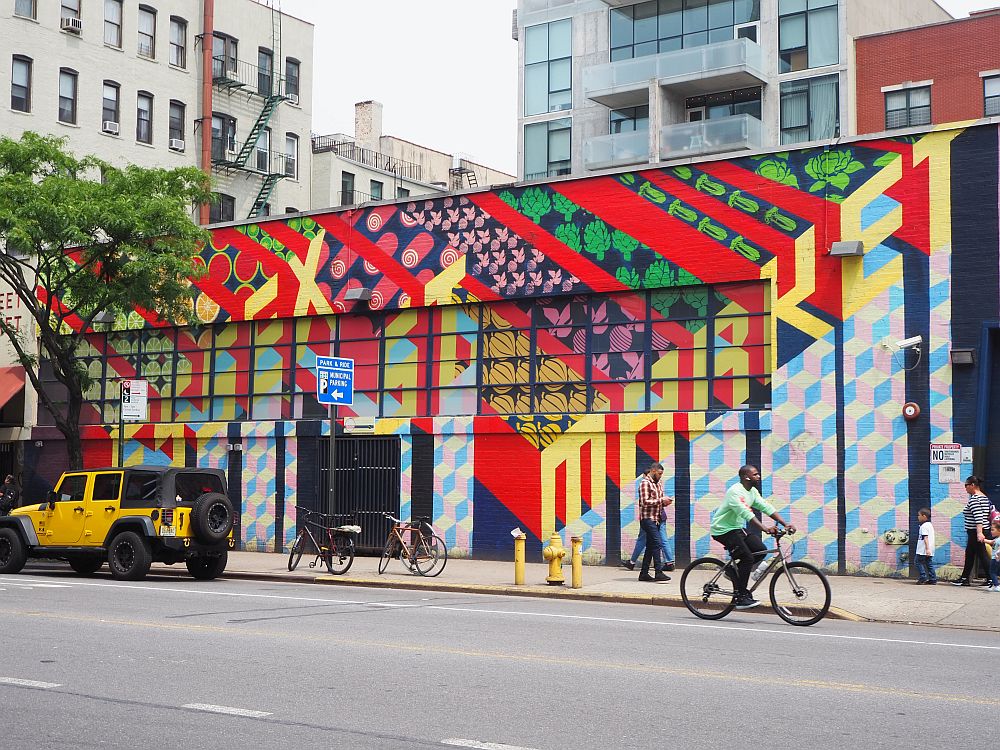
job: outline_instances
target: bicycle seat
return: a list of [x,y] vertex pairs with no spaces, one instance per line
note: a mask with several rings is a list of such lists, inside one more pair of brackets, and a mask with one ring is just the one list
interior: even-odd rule
[[337,527],[333,527],[331,531],[348,533],[359,534],[361,533],[362,529],[360,526],[354,525],[344,525]]

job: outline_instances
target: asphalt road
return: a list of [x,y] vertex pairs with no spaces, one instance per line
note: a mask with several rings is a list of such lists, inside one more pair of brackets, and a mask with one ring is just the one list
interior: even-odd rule
[[994,733],[989,719],[1000,707],[994,680],[1000,647],[996,633],[827,621],[811,628],[794,628],[769,615],[734,613],[719,623],[705,623],[676,608],[332,587],[304,584],[152,578],[135,584],[63,574],[0,575],[0,748],[42,750],[61,748],[486,748],[717,748],[753,745],[880,748],[960,746]]

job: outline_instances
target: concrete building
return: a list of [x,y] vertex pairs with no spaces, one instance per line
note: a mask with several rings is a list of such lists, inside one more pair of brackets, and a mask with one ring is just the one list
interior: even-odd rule
[[396,199],[438,192],[513,182],[517,177],[490,168],[460,154],[447,154],[383,133],[383,105],[375,100],[355,104],[355,131],[353,136],[340,133],[312,137],[313,163],[312,186],[314,205],[332,207],[357,204],[372,200]]
[[65,137],[74,153],[97,155],[117,165],[134,164],[149,167],[198,166],[211,174],[222,201],[200,217],[204,223],[310,208],[310,136],[312,89],[313,26],[254,0],[154,0],[140,5],[120,0],[64,0],[60,3],[12,0],[0,12],[0,38],[8,39],[0,64],[0,75],[11,82],[10,107],[0,109],[0,133],[17,139],[25,129]]
[[857,36],[952,19],[934,0],[645,0],[519,0],[514,28],[519,47],[518,165],[521,178],[534,179],[731,151],[752,150],[803,143],[855,134],[853,44]]
[[968,120],[1000,115],[1000,49],[994,42],[1000,35],[1000,8],[971,13],[970,17],[920,26],[914,28],[859,37],[855,40],[857,120],[861,133]]

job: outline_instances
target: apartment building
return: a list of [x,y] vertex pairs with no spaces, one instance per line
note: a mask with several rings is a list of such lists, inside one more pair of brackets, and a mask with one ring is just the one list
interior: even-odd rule
[[857,38],[855,50],[857,75],[857,121],[860,132],[873,132],[1000,116],[1000,48],[991,41],[1000,37],[1000,7],[972,13],[969,17]]
[[310,136],[312,87],[313,26],[256,0],[151,0],[142,4],[117,0],[0,0],[0,37],[8,40],[0,64],[11,88],[9,108],[0,108],[0,133],[17,139],[25,129],[65,137],[74,153],[94,154],[116,165],[135,164],[148,167],[198,166],[211,174],[221,201],[200,216],[203,223],[233,220],[310,207]]
[[312,190],[315,205],[335,207],[359,204],[369,201],[395,199],[514,182],[516,177],[481,164],[462,154],[449,154],[383,133],[383,105],[375,100],[355,103],[355,126],[353,135],[338,133],[316,136],[312,140],[313,162]]
[[934,0],[642,0],[519,0],[513,31],[519,47],[518,165],[521,178],[538,179],[640,164],[812,142],[858,132],[854,115],[854,39],[859,36],[952,19]]

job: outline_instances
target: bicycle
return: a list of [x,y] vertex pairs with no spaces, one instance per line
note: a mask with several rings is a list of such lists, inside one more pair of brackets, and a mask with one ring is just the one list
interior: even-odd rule
[[308,546],[315,551],[315,557],[308,565],[314,569],[322,558],[330,575],[343,575],[350,569],[355,557],[355,545],[353,537],[361,532],[361,527],[354,525],[332,526],[335,516],[326,514],[296,505],[295,507],[301,515],[301,529],[290,549],[288,563],[288,571],[294,571]]
[[[386,569],[391,558],[398,557],[409,570],[425,577],[435,577],[442,572],[447,562],[447,549],[444,542],[434,531],[427,518],[420,518],[415,525],[406,523],[388,513],[383,513],[385,517],[393,523],[387,536],[378,568],[380,576]],[[408,533],[410,537],[410,542],[405,541]]]
[[[760,586],[771,572],[775,571],[770,581],[769,594],[772,608],[786,623],[799,626],[809,626],[821,620],[828,612],[831,601],[831,589],[826,576],[816,567],[806,562],[789,560],[795,545],[782,549],[781,538],[789,533],[779,527],[774,534],[776,547],[766,550],[768,554],[775,553],[765,569],[749,589],[751,594]],[[700,619],[720,620],[735,608],[736,602],[737,565],[732,557],[726,562],[714,557],[703,557],[692,561],[685,569],[680,582],[682,599],[689,610]]]

